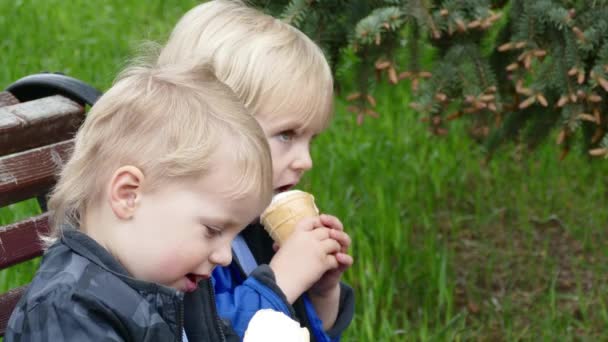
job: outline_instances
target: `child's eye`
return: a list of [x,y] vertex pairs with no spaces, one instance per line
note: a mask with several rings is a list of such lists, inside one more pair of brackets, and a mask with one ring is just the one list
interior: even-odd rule
[[289,131],[284,131],[278,134],[279,139],[283,142],[289,142],[294,138],[295,134],[295,132],[291,130],[287,130]]
[[221,230],[217,228],[211,227],[207,225],[205,225],[205,229],[208,236],[211,237],[220,236],[221,234]]

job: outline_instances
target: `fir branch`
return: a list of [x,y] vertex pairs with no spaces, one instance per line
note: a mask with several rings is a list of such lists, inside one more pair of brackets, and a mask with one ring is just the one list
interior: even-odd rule
[[[488,135],[488,152],[506,140],[527,141],[531,147],[546,137],[553,127],[560,125],[561,146],[567,151],[575,138],[583,140],[582,146],[597,146],[604,138],[608,156],[608,138],[603,137],[608,131],[608,109],[608,0],[373,0],[363,1],[341,0],[279,0],[268,4],[274,12],[280,7],[285,18],[313,38],[326,52],[339,80],[346,79],[357,88],[361,98],[356,100],[361,109],[357,117],[366,112],[366,98],[385,74],[393,84],[408,78],[413,89],[420,88],[416,95],[416,110],[429,116],[430,127],[435,134],[444,134],[446,119],[468,115],[473,130],[481,129],[485,138],[490,127],[499,126]],[[435,50],[429,62],[433,70],[432,74],[421,70],[422,52],[431,47]],[[398,73],[399,65],[407,65],[408,70]],[[493,48],[489,52],[484,44]],[[260,3],[268,0],[251,0]],[[420,84],[425,77],[431,78]]]
[[299,27],[306,16],[310,9],[310,4],[315,0],[292,0],[287,6],[281,15],[280,18],[287,23],[296,27]]
[[364,45],[372,45],[370,44],[381,45],[382,33],[387,32],[393,32],[401,28],[404,21],[404,14],[399,7],[385,7],[374,10],[370,15],[359,21],[359,22],[355,28],[355,42]]

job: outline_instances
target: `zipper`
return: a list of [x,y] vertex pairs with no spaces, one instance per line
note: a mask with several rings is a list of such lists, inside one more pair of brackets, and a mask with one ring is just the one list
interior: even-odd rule
[[207,287],[209,295],[211,299],[211,308],[212,314],[215,319],[215,323],[217,328],[218,328],[222,342],[226,342],[225,332],[223,328],[223,325],[219,316],[216,305],[215,296],[212,283],[211,280],[207,280]]
[[183,294],[182,294],[178,292],[176,295],[178,304],[177,317],[177,326],[178,332],[176,336],[177,338],[176,342],[182,342],[183,340],[184,326],[184,309]]

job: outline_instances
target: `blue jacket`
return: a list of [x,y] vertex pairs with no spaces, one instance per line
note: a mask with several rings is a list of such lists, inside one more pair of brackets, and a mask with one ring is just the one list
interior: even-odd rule
[[215,289],[218,312],[221,317],[230,321],[234,330],[242,337],[250,320],[259,309],[271,309],[282,312],[296,320],[308,328],[311,333],[311,342],[330,342],[339,341],[341,334],[350,323],[354,313],[354,295],[352,289],[345,284],[341,284],[341,293],[339,313],[334,326],[328,331],[323,331],[322,322],[318,317],[312,304],[306,294],[299,298],[293,305],[289,305],[283,292],[277,285],[273,273],[268,264],[274,253],[272,246],[273,242],[260,224],[251,224],[240,234],[258,266],[247,276],[241,261],[238,257],[240,253],[233,253],[233,262],[227,267],[217,267],[212,274]]

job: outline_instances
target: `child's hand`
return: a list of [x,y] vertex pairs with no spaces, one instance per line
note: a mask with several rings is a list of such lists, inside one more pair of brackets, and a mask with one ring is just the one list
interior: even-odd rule
[[323,226],[331,228],[330,237],[338,242],[341,246],[340,251],[334,254],[338,263],[338,268],[331,269],[324,273],[318,281],[313,284],[309,291],[309,294],[318,297],[325,297],[330,296],[333,292],[339,288],[339,283],[343,273],[347,269],[353,264],[353,260],[352,256],[348,255],[347,251],[351,244],[351,240],[347,233],[344,232],[343,226],[339,219],[330,215],[323,214],[320,217]]
[[324,227],[320,217],[304,218],[297,224],[291,236],[285,241],[272,259],[269,265],[275,274],[277,285],[282,289],[291,305],[298,297],[308,289],[324,274],[329,270],[337,268],[340,263],[337,257],[342,247],[338,239],[331,238],[335,233],[334,229]]

